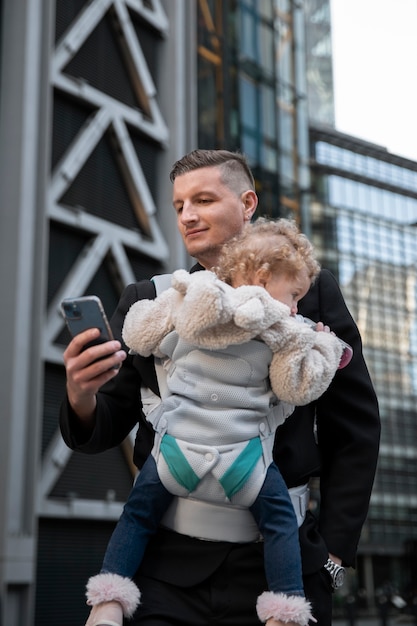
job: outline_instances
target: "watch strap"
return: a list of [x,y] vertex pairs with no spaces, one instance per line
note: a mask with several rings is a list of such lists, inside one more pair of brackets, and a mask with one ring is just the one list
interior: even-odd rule
[[[342,566],[335,563],[332,559],[328,558],[327,562],[324,565],[324,567],[327,571],[331,577],[332,581],[332,586],[334,590],[342,586],[344,580],[345,568]],[[340,582],[340,577],[342,579]]]

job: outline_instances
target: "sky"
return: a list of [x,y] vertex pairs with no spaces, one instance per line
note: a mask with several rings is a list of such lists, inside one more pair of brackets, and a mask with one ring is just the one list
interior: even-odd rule
[[331,0],[333,67],[336,129],[340,131],[377,144],[386,148],[392,153],[417,161],[417,0]]

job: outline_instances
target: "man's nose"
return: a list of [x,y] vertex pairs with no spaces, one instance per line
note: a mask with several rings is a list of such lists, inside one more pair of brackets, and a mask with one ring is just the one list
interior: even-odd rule
[[182,208],[181,215],[181,222],[186,223],[197,220],[197,212],[196,212],[194,204],[190,202],[185,201]]

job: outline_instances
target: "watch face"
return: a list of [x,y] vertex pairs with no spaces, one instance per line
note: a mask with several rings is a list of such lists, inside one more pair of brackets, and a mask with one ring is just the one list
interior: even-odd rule
[[341,587],[343,585],[345,578],[345,571],[342,569],[336,573],[336,574],[334,578],[334,587],[337,588]]

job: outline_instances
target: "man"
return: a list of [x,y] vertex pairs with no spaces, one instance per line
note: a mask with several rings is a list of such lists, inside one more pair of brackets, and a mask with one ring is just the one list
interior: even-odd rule
[[[354,355],[351,364],[337,373],[329,389],[314,405],[298,408],[277,432],[274,456],[288,486],[303,494],[297,502],[305,593],[312,603],[313,613],[320,626],[330,626],[332,591],[343,575],[340,565],[353,566],[362,526],[367,513],[377,460],[380,426],[377,401],[362,354],[360,336],[333,276],[324,270],[298,308],[301,314],[324,323],[353,347]],[[173,514],[167,516],[162,527],[150,544],[136,579],[142,594],[142,604],[138,610],[136,623],[145,626],[193,626],[217,624],[221,626],[254,626],[259,623],[255,609],[256,598],[266,587],[263,568],[262,543],[252,540],[243,520],[227,520],[220,524],[208,524],[211,512],[184,507],[180,498]],[[139,420],[140,424],[135,445],[134,460],[139,469],[150,452],[154,434],[141,413],[139,386],[146,387],[157,393],[158,386],[153,359],[129,355],[121,348],[121,329],[126,312],[137,299],[155,297],[154,285],[148,280],[126,288],[111,322],[117,340],[82,351],[83,345],[98,335],[98,330],[92,329],[73,339],[64,354],[67,376],[67,398],[61,410],[61,428],[64,439],[71,448],[88,453],[100,452],[120,443]],[[187,250],[199,262],[191,271],[214,266],[223,243],[240,232],[245,223],[250,221],[258,205],[252,175],[243,156],[235,152],[196,150],[174,164],[171,176],[178,227]],[[320,512],[317,520],[303,505],[304,486],[312,476],[320,476],[321,494]]]

